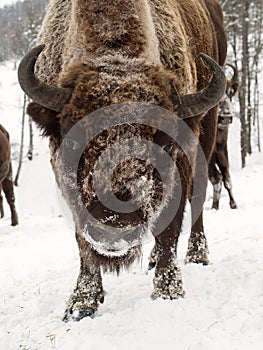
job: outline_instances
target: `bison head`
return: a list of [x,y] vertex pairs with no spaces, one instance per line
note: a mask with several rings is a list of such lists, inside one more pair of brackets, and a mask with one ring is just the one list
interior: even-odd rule
[[[173,188],[180,178],[176,166],[176,156],[178,148],[183,148],[183,143],[190,142],[191,134],[186,132],[188,140],[181,141],[175,140],[179,132],[178,121],[195,116],[197,120],[218,103],[225,90],[225,78],[222,70],[215,61],[205,54],[200,55],[214,74],[212,79],[204,89],[196,93],[177,95],[174,87],[181,83],[177,81],[175,74],[157,65],[147,64],[140,59],[125,61],[120,57],[99,59],[95,65],[91,63],[75,65],[64,71],[60,77],[60,87],[50,86],[35,76],[34,69],[37,58],[44,46],[38,46],[29,52],[23,59],[19,68],[19,81],[23,90],[34,102],[29,105],[28,112],[39,126],[43,129],[46,136],[50,136],[52,160],[57,182],[72,211],[77,231],[82,233],[97,250],[102,249],[102,254],[123,254],[129,247],[140,243],[144,233],[152,227],[172,196]],[[192,145],[190,154],[196,152],[196,147]],[[177,199],[173,207],[179,203]]]

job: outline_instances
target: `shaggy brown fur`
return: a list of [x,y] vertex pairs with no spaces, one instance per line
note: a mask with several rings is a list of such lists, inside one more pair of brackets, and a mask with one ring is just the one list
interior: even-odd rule
[[[139,256],[140,248],[133,248],[123,253],[122,257],[109,257],[106,252],[97,252],[85,239],[85,219],[78,202],[95,209],[97,217],[103,219],[103,208],[96,206],[96,197],[92,183],[94,165],[100,154],[117,140],[124,140],[137,136],[142,140],[165,140],[164,145],[169,145],[169,138],[157,134],[155,128],[147,126],[136,126],[128,124],[114,126],[94,138],[84,152],[80,161],[77,179],[82,198],[76,198],[77,189],[72,185],[76,180],[68,165],[59,160],[59,167],[55,166],[56,152],[67,132],[85,116],[99,109],[113,104],[139,102],[154,104],[173,112],[175,108],[171,100],[172,93],[182,94],[195,92],[206,86],[211,76],[206,67],[198,56],[199,52],[204,52],[223,65],[226,53],[226,46],[222,14],[219,4],[216,0],[99,0],[77,0],[73,1],[51,0],[38,42],[45,44],[45,49],[38,60],[36,73],[40,79],[51,84],[74,88],[69,102],[60,114],[46,110],[34,103],[29,106],[28,112],[50,138],[51,157],[57,181],[72,210],[76,226],[76,234],[81,260],[80,272],[76,287],[69,301],[65,318],[79,319],[93,315],[104,296],[100,268],[119,271],[122,266],[127,267]],[[168,147],[175,162],[172,169],[167,169],[169,180],[169,196],[177,196],[179,179],[175,179],[175,167],[179,168],[182,190],[178,211],[170,224],[156,239],[155,255],[156,263],[153,298],[160,297],[170,299],[183,295],[182,280],[175,260],[177,243],[181,228],[186,199],[190,197],[192,180],[195,164],[191,168],[186,156],[177,144]],[[129,162],[123,162],[114,173],[112,184],[114,192],[124,201],[129,192],[136,191],[134,183],[140,182],[145,177],[144,190],[146,194],[141,211],[136,213],[137,221],[159,216],[165,205],[157,210],[162,198],[162,190],[161,181],[152,166],[147,165],[140,160],[135,159]],[[196,262],[207,263],[207,246],[202,223],[202,213],[196,221],[197,212],[202,212],[207,179],[206,169],[196,168],[196,174],[200,197],[197,201],[192,199],[193,224],[189,245],[187,260]],[[216,108],[210,110],[201,123],[203,115],[199,115],[186,121],[203,146],[205,155],[209,159],[215,142],[216,124]],[[197,156],[197,144],[190,144],[188,157],[194,162]],[[88,119],[82,129],[92,131],[93,126]],[[116,223],[110,222],[111,230],[118,230]],[[53,120],[45,123],[45,112],[47,120],[52,114]],[[101,181],[104,181],[104,173],[100,171]],[[124,216],[119,215],[119,221],[124,222]]]
[[0,217],[2,218],[4,215],[3,204],[3,200],[1,192],[3,189],[3,193],[4,192],[11,211],[11,222],[12,226],[18,225],[18,218],[17,213],[15,207],[15,200],[13,187],[12,172],[12,168],[10,158],[10,150],[9,135],[5,128],[0,124]]

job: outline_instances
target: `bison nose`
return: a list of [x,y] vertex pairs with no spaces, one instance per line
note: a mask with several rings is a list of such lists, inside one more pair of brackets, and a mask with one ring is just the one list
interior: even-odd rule
[[107,207],[97,199],[94,199],[88,208],[88,212],[98,221],[98,225],[102,223],[103,224],[110,227],[117,228],[134,227],[145,223],[143,212],[141,209],[135,209],[134,211],[127,213],[117,212]]

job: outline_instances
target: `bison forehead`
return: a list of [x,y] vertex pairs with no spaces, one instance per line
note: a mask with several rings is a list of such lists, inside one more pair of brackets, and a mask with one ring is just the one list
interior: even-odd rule
[[63,86],[73,87],[74,91],[71,100],[64,110],[61,115],[62,120],[66,118],[71,117],[75,122],[90,113],[101,108],[112,104],[121,103],[142,102],[155,104],[169,110],[173,111],[174,108],[170,99],[172,87],[178,85],[175,76],[171,73],[158,66],[146,66],[140,61],[134,60],[128,64],[118,64],[118,59],[116,65],[115,63],[104,66],[102,63],[100,67],[92,67],[85,65],[74,66],[62,74],[60,81]]

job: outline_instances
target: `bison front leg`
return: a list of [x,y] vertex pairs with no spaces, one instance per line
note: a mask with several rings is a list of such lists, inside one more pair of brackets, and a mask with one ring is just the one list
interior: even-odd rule
[[217,151],[214,151],[214,153],[209,165],[209,179],[213,186],[213,200],[212,209],[214,209],[218,210],[219,208],[219,203],[221,195],[222,187],[222,182],[223,178],[221,173],[218,170],[216,166],[216,156],[215,152]]
[[188,249],[185,261],[187,263],[197,263],[205,265],[208,265],[209,261],[208,256],[209,251],[208,250],[207,240],[204,232],[203,225],[203,216],[202,212],[192,227],[192,228],[190,236],[188,243]]
[[224,179],[224,185],[228,192],[229,196],[229,200],[230,200],[229,204],[232,210],[233,209],[237,209],[237,205],[234,199],[232,189],[232,184],[230,176],[230,174],[225,181]]
[[12,176],[12,168],[10,164],[10,167],[7,177],[3,180],[2,185],[3,190],[5,194],[7,202],[8,202],[11,212],[11,225],[14,226],[18,225],[18,215],[16,211],[15,203],[14,188]]
[[225,144],[223,149],[222,150],[217,152],[218,153],[217,158],[218,166],[221,172],[221,188],[222,186],[222,181],[223,179],[224,186],[228,192],[229,197],[230,201],[229,204],[232,209],[236,209],[237,205],[234,199],[232,191],[232,186],[230,174],[229,169],[229,164],[228,155],[227,144]]
[[3,199],[2,194],[2,186],[0,182],[0,217],[3,218],[4,216]]
[[155,238],[156,241],[155,246],[152,252],[152,261],[150,261],[156,265],[154,280],[153,278],[154,289],[152,294],[152,298],[175,299],[184,296],[183,283],[180,269],[177,264],[176,257],[177,259],[177,245],[179,236],[181,229],[186,198],[183,195],[179,208],[172,221],[164,231]]
[[222,178],[223,180],[224,186],[228,192],[230,202],[229,202],[231,209],[236,209],[237,207],[237,205],[234,199],[232,191],[232,184],[229,170],[228,155],[227,151],[226,149],[225,154],[221,154],[219,166],[220,164],[220,170],[222,174]]
[[200,263],[206,265],[209,263],[208,256],[208,249],[206,237],[204,232],[203,221],[203,205],[205,200],[207,184],[207,169],[204,167],[198,167],[199,161],[197,161],[197,165],[196,170],[194,177],[192,189],[192,197],[190,198],[191,210],[191,217],[192,223],[191,228],[191,232],[188,243],[188,249],[185,261],[187,263]]
[[213,185],[213,198],[212,209],[218,210],[219,208],[219,203],[221,195],[222,189],[222,176],[219,172],[218,175],[216,178],[210,178],[210,180]]
[[81,235],[77,233],[76,236],[79,248],[80,254],[80,270],[76,286],[72,294],[69,299],[63,320],[67,322],[69,320],[78,321],[85,317],[94,317],[100,303],[102,303],[104,299],[104,293],[102,285],[102,280],[100,267],[91,262],[92,253],[91,249],[85,240]]
[[213,198],[212,209],[218,210],[219,208],[219,203],[221,195],[222,187],[222,176],[217,170],[217,172],[216,176],[212,177],[210,177],[210,180],[213,186]]

